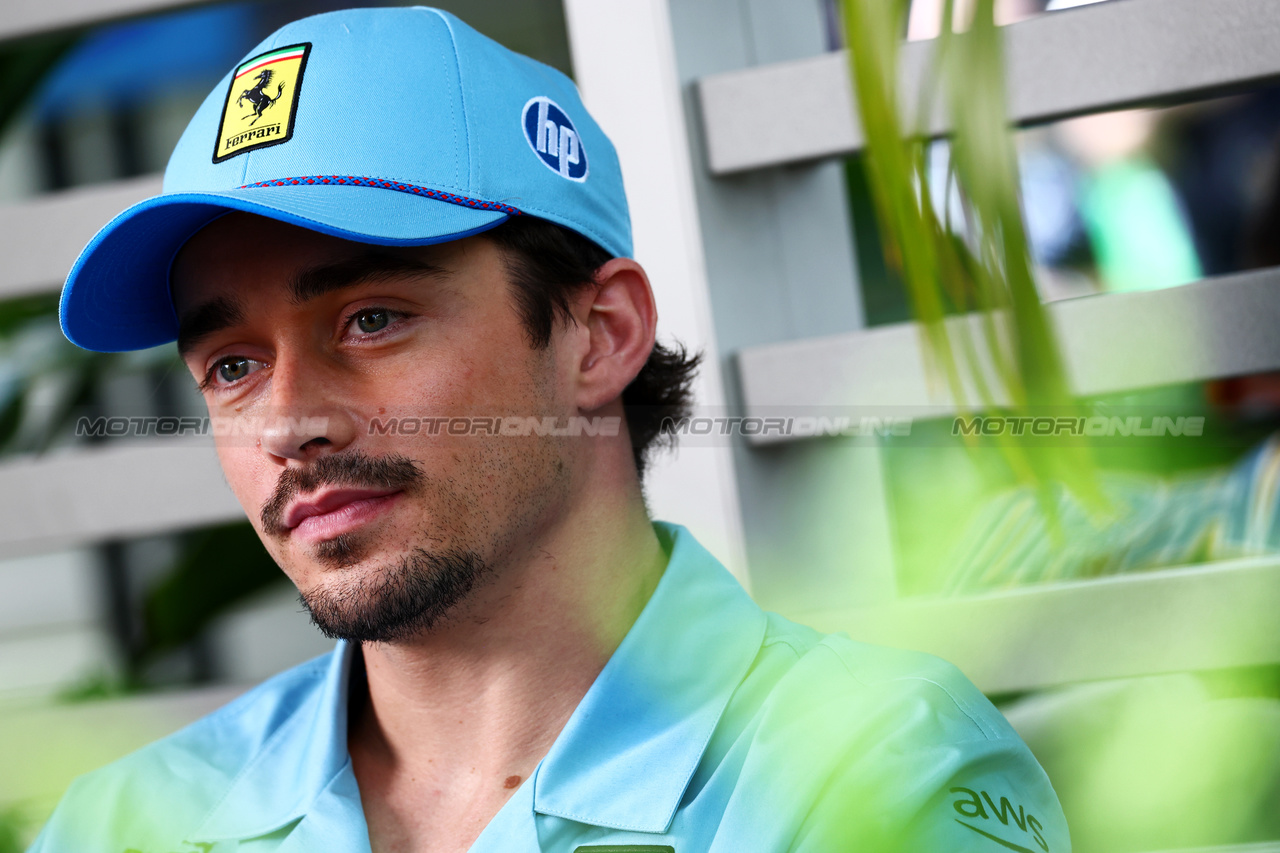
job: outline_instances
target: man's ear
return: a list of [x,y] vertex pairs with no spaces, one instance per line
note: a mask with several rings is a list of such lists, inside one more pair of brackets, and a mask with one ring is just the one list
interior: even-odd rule
[[657,316],[652,290],[645,271],[635,260],[616,257],[597,269],[594,286],[583,290],[573,302],[572,311],[579,327],[586,332],[587,340],[577,365],[577,404],[581,411],[593,411],[617,398],[645,364],[654,346]]

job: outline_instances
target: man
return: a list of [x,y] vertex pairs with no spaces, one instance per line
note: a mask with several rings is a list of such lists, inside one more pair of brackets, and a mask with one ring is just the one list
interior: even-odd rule
[[646,448],[657,435],[654,416],[682,409],[693,363],[654,345],[656,312],[646,273],[633,259],[618,161],[564,76],[497,46],[445,13],[419,8],[339,12],[289,24],[253,51],[200,108],[171,158],[164,195],[131,208],[106,227],[75,264],[62,299],[63,330],[81,346],[114,351],[176,341],[214,416],[249,426],[217,438],[226,479],[320,628],[341,641],[333,654],[280,675],[185,730],[76,782],[34,846],[37,851],[605,851],[1069,850],[1065,824],[1048,780],[1005,721],[955,669],[932,658],[825,637],[762,611],[685,529],[648,520],[639,483]]

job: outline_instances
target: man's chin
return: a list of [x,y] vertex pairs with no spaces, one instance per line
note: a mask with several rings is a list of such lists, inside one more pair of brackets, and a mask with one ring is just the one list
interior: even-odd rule
[[330,577],[300,592],[300,599],[314,623],[327,637],[361,642],[391,642],[402,641],[432,630],[467,601],[475,589],[487,580],[491,570],[479,556],[471,552],[451,550],[435,553],[416,548],[408,554],[390,558],[370,555],[363,559],[354,550],[328,565]]

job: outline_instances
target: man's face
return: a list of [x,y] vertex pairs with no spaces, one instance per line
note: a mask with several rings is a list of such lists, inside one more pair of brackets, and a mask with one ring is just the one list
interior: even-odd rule
[[[218,437],[218,452],[228,481],[268,549],[297,587],[318,625],[332,635],[372,641],[401,640],[429,627],[523,555],[553,524],[570,494],[571,456],[554,436],[450,435],[438,417],[572,416],[571,348],[531,349],[511,296],[500,250],[482,236],[428,247],[390,249],[349,242],[256,216],[234,213],[213,222],[188,243],[173,266],[173,291],[184,361],[200,384],[211,416],[239,426]],[[421,424],[413,435],[385,428],[388,420],[404,417]]]

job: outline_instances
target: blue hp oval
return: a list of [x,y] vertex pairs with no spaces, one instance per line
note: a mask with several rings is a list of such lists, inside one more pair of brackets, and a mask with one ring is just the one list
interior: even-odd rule
[[580,182],[585,180],[588,174],[587,156],[580,137],[572,122],[558,105],[543,95],[529,100],[523,108],[522,123],[526,138],[534,152],[548,168],[565,178]]

